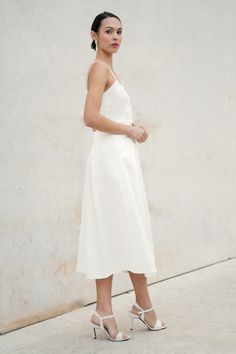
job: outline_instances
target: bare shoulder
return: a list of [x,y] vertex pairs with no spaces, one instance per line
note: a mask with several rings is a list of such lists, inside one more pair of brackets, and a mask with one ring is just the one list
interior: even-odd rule
[[107,64],[102,62],[103,61],[95,61],[95,62],[91,64],[88,71],[87,82],[87,90],[88,90],[92,87],[100,87],[104,88],[106,84],[109,72],[109,68]]

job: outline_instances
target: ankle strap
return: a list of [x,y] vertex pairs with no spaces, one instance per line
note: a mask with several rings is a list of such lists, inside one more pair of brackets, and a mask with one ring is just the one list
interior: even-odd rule
[[141,310],[142,311],[140,311],[137,313],[143,312],[147,312],[153,310],[153,306],[150,308],[145,310],[140,307],[137,303],[138,302],[135,302],[135,306]]
[[96,315],[98,315],[96,316],[100,318],[98,319],[103,319],[110,318],[116,316],[114,314],[110,315],[104,316],[103,317],[99,315],[95,310],[94,313]]

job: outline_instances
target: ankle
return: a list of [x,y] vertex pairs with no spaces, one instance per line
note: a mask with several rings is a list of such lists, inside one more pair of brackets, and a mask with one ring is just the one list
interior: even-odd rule
[[97,304],[96,309],[97,312],[104,314],[110,314],[114,313],[112,311],[112,305],[102,304]]
[[140,299],[136,299],[137,304],[144,310],[148,309],[152,307],[152,303],[150,299],[146,300]]

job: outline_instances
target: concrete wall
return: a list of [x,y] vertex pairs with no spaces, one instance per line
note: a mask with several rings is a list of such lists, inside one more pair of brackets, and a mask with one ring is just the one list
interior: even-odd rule
[[[0,329],[2,333],[70,310],[96,300],[95,282],[83,278],[75,271],[82,189],[86,159],[94,133],[83,125],[82,114],[86,91],[86,74],[88,66],[94,59],[95,53],[90,47],[90,26],[95,16],[105,10],[116,13],[121,19],[124,27],[123,42],[118,54],[114,54],[114,67],[126,86],[133,104],[134,118],[145,123],[150,128],[149,140],[139,146],[144,177],[150,206],[159,275],[151,281],[155,281],[235,256],[236,246],[235,236],[236,222],[234,217],[236,188],[235,141],[236,83],[235,21],[236,3],[230,0],[130,1],[46,1],[0,0],[1,96],[1,188],[0,309]],[[113,278],[113,294],[132,289],[129,277],[124,273]]]

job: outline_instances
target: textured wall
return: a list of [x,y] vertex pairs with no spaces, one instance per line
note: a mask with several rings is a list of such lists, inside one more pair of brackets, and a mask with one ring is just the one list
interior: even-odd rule
[[[234,217],[236,165],[235,161],[236,113],[236,94],[235,2],[230,0],[152,1],[89,2],[72,0],[35,2],[29,1],[0,1],[1,96],[1,170],[0,181],[1,197],[0,216],[1,220],[0,277],[0,328],[2,333],[67,311],[96,300],[94,280],[87,281],[75,272],[82,188],[86,159],[94,132],[84,126],[82,120],[83,105],[86,93],[86,72],[89,64],[94,60],[95,53],[90,47],[90,27],[95,15],[105,10],[113,12],[121,18],[124,27],[123,42],[119,51],[114,57],[114,66],[131,97],[135,119],[145,122],[150,130],[148,142],[139,145],[143,171],[150,207],[159,276],[152,280],[158,280],[234,256],[236,248],[235,234],[236,222]],[[133,288],[126,274],[114,277],[113,294]]]

